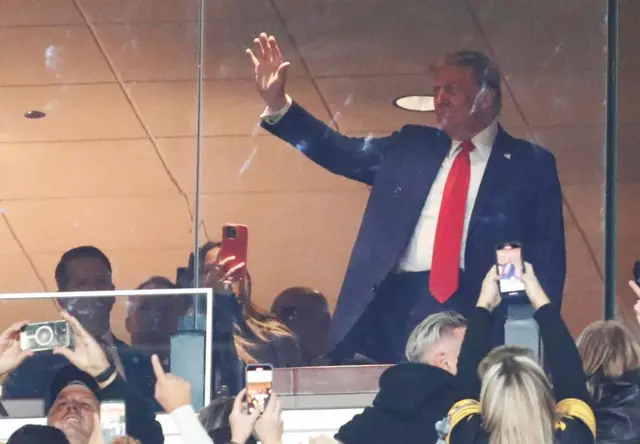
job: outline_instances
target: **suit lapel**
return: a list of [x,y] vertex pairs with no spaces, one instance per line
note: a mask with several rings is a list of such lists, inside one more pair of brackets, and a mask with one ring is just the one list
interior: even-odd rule
[[474,205],[469,224],[468,235],[469,239],[478,221],[482,214],[483,209],[491,197],[495,192],[495,188],[499,183],[501,177],[507,177],[510,164],[511,155],[510,142],[511,136],[508,135],[500,125],[493,145]]

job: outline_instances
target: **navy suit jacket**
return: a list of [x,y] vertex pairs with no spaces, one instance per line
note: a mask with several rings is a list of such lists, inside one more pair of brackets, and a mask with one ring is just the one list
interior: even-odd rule
[[[342,341],[373,299],[379,285],[398,263],[410,240],[437,173],[451,146],[451,140],[444,132],[432,127],[407,125],[391,135],[383,138],[361,138],[347,137],[331,129],[295,103],[275,126],[263,122],[263,128],[291,144],[317,164],[334,173],[373,186],[351,256],[334,315],[329,345],[333,348]],[[496,260],[494,247],[499,243],[517,241],[522,244],[524,259],[531,262],[544,289],[555,304],[560,305],[566,274],[566,260],[562,197],[554,156],[548,151],[529,142],[512,137],[500,127],[496,137],[473,209],[465,250],[465,287],[470,289],[469,307],[475,306],[483,278]]]

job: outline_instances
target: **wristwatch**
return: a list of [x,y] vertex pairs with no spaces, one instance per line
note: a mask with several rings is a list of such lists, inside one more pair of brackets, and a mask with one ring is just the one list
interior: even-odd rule
[[116,373],[116,368],[114,364],[109,362],[109,366],[101,373],[94,378],[99,384],[104,383],[112,376],[115,371]]

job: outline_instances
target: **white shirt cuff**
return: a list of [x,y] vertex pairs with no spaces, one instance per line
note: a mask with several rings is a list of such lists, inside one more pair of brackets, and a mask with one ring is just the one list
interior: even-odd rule
[[170,415],[182,438],[185,443],[194,444],[213,444],[212,440],[199,421],[197,417],[196,413],[191,405],[184,405],[174,410]]
[[260,117],[264,122],[270,125],[274,125],[278,123],[282,118],[288,112],[292,105],[292,100],[290,96],[286,94],[286,99],[287,103],[282,109],[278,110],[272,110],[268,106],[260,116]]

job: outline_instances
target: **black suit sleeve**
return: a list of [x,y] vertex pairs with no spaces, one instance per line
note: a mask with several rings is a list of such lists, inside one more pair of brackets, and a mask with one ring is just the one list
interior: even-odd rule
[[128,435],[139,440],[143,444],[164,444],[164,435],[161,425],[156,421],[154,412],[149,403],[140,397],[137,391],[119,376],[114,381],[102,391],[103,399],[108,400],[124,400],[126,408],[126,427]]
[[566,276],[566,254],[563,215],[563,206],[561,189],[555,159],[552,154],[540,149],[537,155],[538,160],[537,185],[537,197],[534,229],[535,231],[534,241],[529,251],[525,251],[526,258],[534,267],[541,284],[556,308],[560,308]]
[[376,174],[384,158],[387,151],[399,133],[383,138],[376,138],[370,137],[364,138],[344,136],[314,117],[294,101],[291,107],[278,123],[271,125],[262,121],[262,127],[266,130],[292,145],[314,162],[331,172],[373,186]]
[[481,384],[478,374],[478,367],[481,361],[488,353],[491,349],[492,345],[492,313],[483,308],[476,307],[472,312],[468,319],[468,325],[460,351],[458,362],[457,374],[455,380],[455,397],[454,402],[460,401],[468,399],[479,400]]
[[551,304],[546,304],[536,311],[534,316],[540,328],[540,332],[543,343],[544,356],[551,374],[556,400],[560,401],[568,398],[577,399],[590,403],[590,398],[587,390],[586,379],[582,367],[582,362],[575,343],[562,319],[558,309]]

